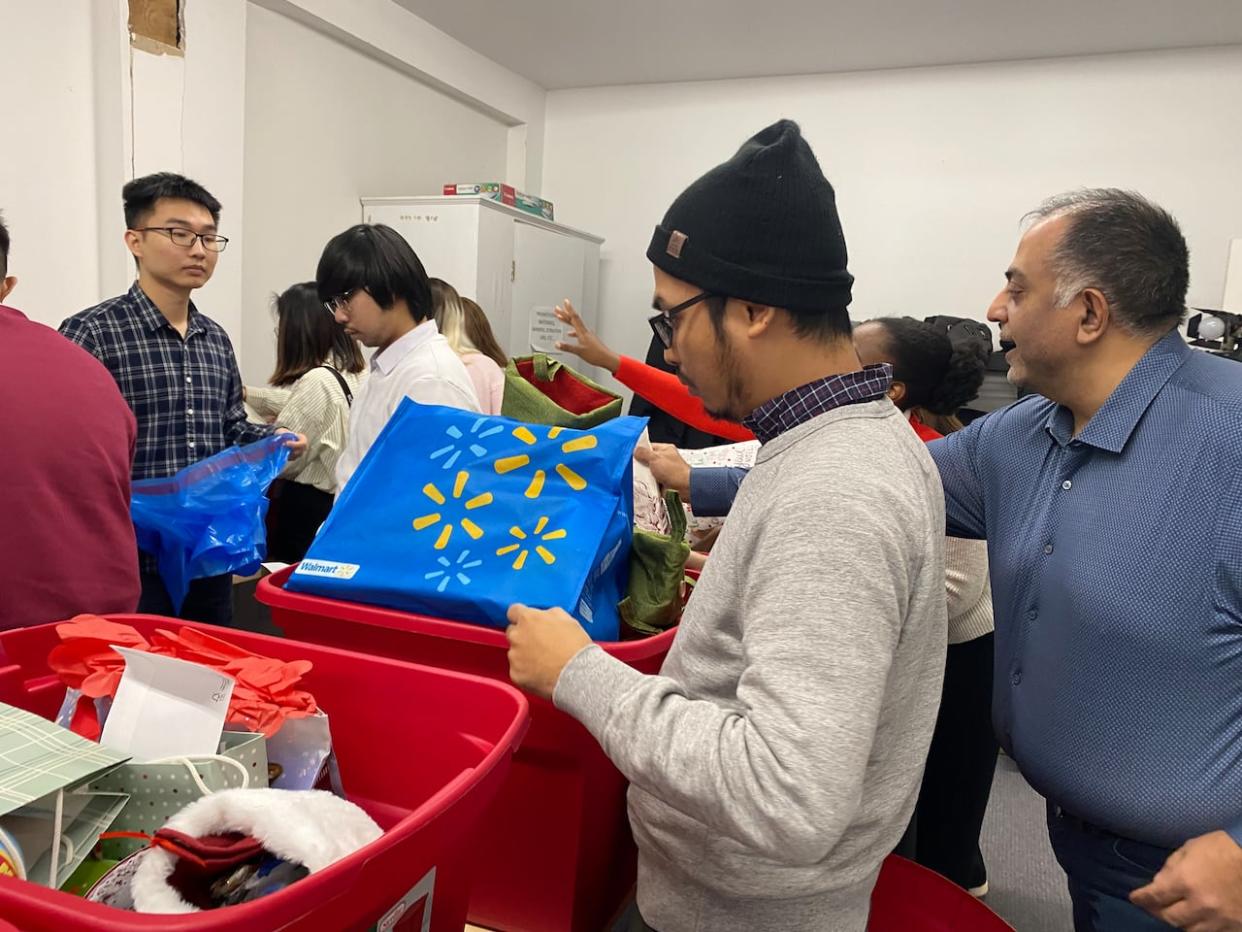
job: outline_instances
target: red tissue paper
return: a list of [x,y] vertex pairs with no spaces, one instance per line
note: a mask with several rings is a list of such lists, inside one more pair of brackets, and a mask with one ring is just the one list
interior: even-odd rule
[[312,715],[319,711],[312,694],[296,688],[302,677],[313,668],[310,661],[283,661],[255,654],[193,628],[185,627],[176,632],[158,629],[149,641],[131,626],[92,615],[80,615],[56,627],[61,643],[49,652],[49,665],[65,685],[82,693],[71,720],[70,729],[86,738],[97,741],[102,730],[93,699],[114,696],[126,665],[112,645],[173,657],[211,667],[233,678],[235,683],[226,722],[269,737],[277,733],[286,719]]

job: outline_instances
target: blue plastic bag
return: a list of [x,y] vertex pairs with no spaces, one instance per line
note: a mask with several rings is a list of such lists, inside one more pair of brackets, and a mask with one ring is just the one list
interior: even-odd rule
[[266,551],[265,519],[268,503],[265,492],[287,462],[292,434],[278,434],[243,447],[232,447],[192,465],[167,478],[135,481],[132,487],[131,510],[140,549],[157,557],[159,571],[174,607],[179,611],[193,579],[231,573],[247,575],[257,572]]
[[343,492],[301,564],[285,583],[288,590],[391,607],[419,614],[504,628],[509,605],[519,602],[542,608],[560,606],[576,617],[595,640],[617,640],[619,622],[616,604],[625,596],[633,509],[632,453],[646,420],[621,417],[587,431],[541,426],[444,407],[422,405],[406,399],[393,415]]

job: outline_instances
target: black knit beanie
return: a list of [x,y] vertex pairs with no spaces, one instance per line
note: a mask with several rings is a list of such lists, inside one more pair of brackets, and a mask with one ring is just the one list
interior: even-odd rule
[[781,120],[750,138],[732,158],[701,176],[675,200],[653,235],[646,257],[659,268],[706,291],[754,303],[804,312],[844,309],[850,303],[853,278],[847,270],[847,251],[835,203],[835,194],[795,121]]

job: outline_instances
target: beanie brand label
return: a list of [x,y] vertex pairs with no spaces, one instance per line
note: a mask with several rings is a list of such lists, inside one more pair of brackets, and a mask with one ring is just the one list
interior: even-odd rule
[[675,258],[680,258],[682,250],[688,239],[687,235],[679,231],[674,230],[670,235],[666,251],[671,256]]

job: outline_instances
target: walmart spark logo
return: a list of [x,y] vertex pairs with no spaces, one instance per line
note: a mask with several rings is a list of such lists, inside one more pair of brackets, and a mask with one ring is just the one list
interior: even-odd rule
[[[561,452],[568,455],[594,449],[598,444],[598,438],[592,434],[585,434],[559,444]],[[555,464],[554,471],[573,491],[579,492],[585,489],[589,483],[565,462]],[[503,475],[525,468],[532,463],[531,455],[523,454],[498,459],[494,465],[496,472]],[[525,498],[536,499],[542,494],[548,477],[545,469],[537,467],[525,492]],[[528,427],[522,426],[513,430],[513,436],[528,446],[534,447],[539,441]],[[547,440],[555,440],[565,428],[553,427],[548,430]]]
[[517,554],[512,566],[513,570],[523,570],[531,548],[548,565],[555,564],[556,556],[544,546],[536,541],[549,542],[561,540],[567,538],[567,532],[562,529],[545,532],[550,519],[545,516],[538,519],[532,534],[528,534],[519,527],[513,526],[508,533],[519,542],[499,548],[496,552],[497,556],[506,556],[516,552]]
[[436,579],[440,580],[435,589],[442,594],[454,579],[463,586],[469,586],[473,581],[464,571],[472,570],[482,565],[482,560],[469,560],[470,550],[462,550],[455,562],[451,562],[444,556],[438,557],[437,562],[443,569],[429,572],[425,574],[424,579],[429,582]]
[[[484,530],[461,511],[472,512],[493,503],[493,495],[489,492],[472,497],[464,502],[464,509],[459,506],[469,480],[469,473],[463,470],[457,473],[452,491],[452,505],[434,483],[427,483],[422,490],[424,495],[443,510],[444,514],[439,511],[430,513],[417,518],[413,522],[414,529],[419,532],[443,523],[434,548],[442,551],[448,546],[456,526],[460,526],[465,533],[477,542],[484,534]],[[451,511],[460,515],[455,521],[445,517]]]
[[495,425],[485,430],[481,429],[492,419],[484,417],[475,420],[468,431],[472,438],[467,438],[461,429],[454,425],[447,428],[446,433],[450,440],[448,444],[430,454],[430,460],[445,459],[441,467],[446,470],[452,469],[466,450],[476,457],[486,456],[489,450],[479,442],[503,432],[504,425]]

